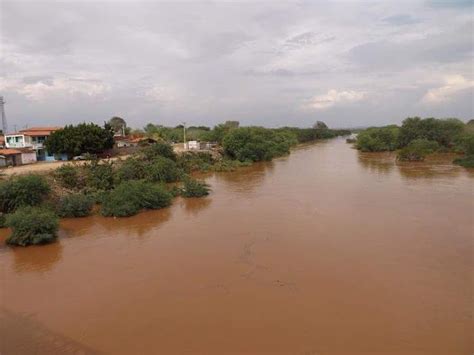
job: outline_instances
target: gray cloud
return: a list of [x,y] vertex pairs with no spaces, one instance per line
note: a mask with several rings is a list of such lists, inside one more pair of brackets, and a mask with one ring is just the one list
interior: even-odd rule
[[401,121],[406,115],[449,115],[467,119],[473,117],[472,96],[472,17],[465,6],[446,6],[426,1],[361,3],[353,2],[245,2],[237,3],[182,2],[173,3],[145,2],[7,1],[0,2],[0,39],[2,54],[0,61],[0,93],[7,98],[7,114],[11,125],[58,124],[88,120],[100,123],[114,115],[124,116],[131,126],[140,127],[149,122],[176,124],[183,120],[195,124],[214,124],[227,119],[237,119],[247,124],[307,126],[316,120],[325,120],[330,126],[357,126]]

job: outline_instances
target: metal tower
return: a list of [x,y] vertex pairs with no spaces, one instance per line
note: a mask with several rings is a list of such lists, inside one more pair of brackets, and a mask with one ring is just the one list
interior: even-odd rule
[[4,135],[7,134],[7,129],[8,129],[4,106],[5,104],[5,100],[4,102],[3,96],[0,96],[0,107],[2,122],[2,131]]

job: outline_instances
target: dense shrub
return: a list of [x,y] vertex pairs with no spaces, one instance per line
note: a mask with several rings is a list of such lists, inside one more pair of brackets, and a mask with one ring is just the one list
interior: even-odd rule
[[233,159],[244,161],[259,161],[270,160],[275,157],[287,154],[293,142],[290,137],[290,134],[260,127],[243,127],[230,130],[223,140],[223,147],[226,154]]
[[101,161],[97,160],[94,160],[84,166],[86,174],[86,184],[88,189],[93,190],[109,190],[113,188],[115,180],[114,171],[112,162]]
[[406,161],[421,161],[425,159],[426,155],[430,154],[437,150],[439,146],[437,142],[424,139],[415,139],[409,143],[406,147],[402,148],[397,156],[399,160]]
[[37,175],[23,175],[25,176],[13,177],[0,183],[0,211],[2,212],[9,213],[22,206],[32,206],[40,204],[48,194],[50,192],[50,188],[45,178]]
[[142,149],[142,153],[145,159],[149,161],[151,161],[158,157],[163,157],[176,161],[177,157],[171,145],[163,142],[158,142],[154,144],[153,144]]
[[65,164],[55,170],[53,175],[60,185],[66,188],[71,189],[76,189],[82,187],[82,182],[80,178],[80,173],[78,168],[70,164]]
[[49,243],[55,240],[57,236],[56,234],[59,226],[59,220],[55,213],[48,209],[37,207],[27,206],[18,209],[17,211],[7,217],[6,225],[12,229],[12,234],[6,239],[7,244],[25,246],[29,245]]
[[142,181],[128,181],[121,183],[113,190],[108,193],[103,199],[101,209],[101,213],[105,216],[109,216],[122,217],[134,215],[142,209],[156,209],[169,206],[171,202],[172,196],[166,189],[164,186],[152,184]]
[[198,171],[196,170],[203,171],[209,171],[214,163],[214,159],[211,153],[205,152],[186,152],[178,156],[177,160],[177,164],[179,168],[183,171],[187,172]]
[[455,159],[453,162],[455,164],[460,165],[467,168],[474,168],[474,155],[468,155],[463,157]]
[[83,194],[77,193],[79,194],[72,194],[62,197],[59,201],[57,208],[58,215],[61,217],[84,217],[89,215],[92,209],[94,201],[91,197]]
[[422,119],[418,117],[412,117],[404,120],[400,129],[399,140],[399,147],[405,147],[412,141],[416,139],[425,139],[437,142],[440,146],[451,147],[459,136],[463,133],[464,127],[464,123],[457,119],[442,119],[428,118]]
[[392,151],[398,148],[398,143],[399,127],[392,125],[394,126],[389,126],[377,128],[373,127],[360,132],[357,137],[356,147],[360,150],[367,152],[388,151]]
[[200,197],[205,196],[209,194],[210,190],[209,186],[204,182],[199,181],[191,178],[188,178],[184,180],[184,184],[182,192],[182,196],[187,197]]
[[146,179],[151,182],[174,182],[179,180],[181,175],[181,171],[173,160],[160,156],[154,158],[154,160],[147,165],[146,170]]
[[146,175],[146,163],[143,161],[133,157],[130,157],[123,162],[116,171],[118,180],[120,181],[135,180],[144,179]]

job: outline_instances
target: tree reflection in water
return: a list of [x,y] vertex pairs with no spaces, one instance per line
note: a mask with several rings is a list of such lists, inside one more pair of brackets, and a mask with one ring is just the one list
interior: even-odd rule
[[63,247],[59,241],[57,242],[45,245],[24,247],[11,247],[12,251],[14,264],[14,269],[17,273],[32,272],[41,273],[51,271],[56,263],[62,259],[62,255]]
[[258,162],[260,163],[255,163],[248,167],[239,168],[232,172],[219,172],[214,175],[214,179],[218,182],[223,184],[225,188],[233,192],[248,194],[249,193],[253,193],[258,187],[262,185],[265,179],[273,173],[274,167],[274,162]]
[[372,153],[358,152],[358,159],[359,165],[373,173],[381,175],[387,175],[391,173],[394,168],[394,164],[395,156],[393,153],[385,152]]

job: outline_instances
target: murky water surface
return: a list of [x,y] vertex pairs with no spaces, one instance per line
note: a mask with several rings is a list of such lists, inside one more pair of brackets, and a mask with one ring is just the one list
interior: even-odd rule
[[473,265],[474,173],[450,164],[449,159],[441,158],[422,163],[397,165],[391,154],[363,154],[351,149],[341,138],[297,149],[290,156],[230,173],[208,176],[214,192],[205,199],[177,200],[170,209],[146,212],[127,219],[94,217],[61,221],[61,240],[49,246],[21,248],[0,247],[1,289],[0,328],[0,354],[95,354],[447,354],[473,354]]

